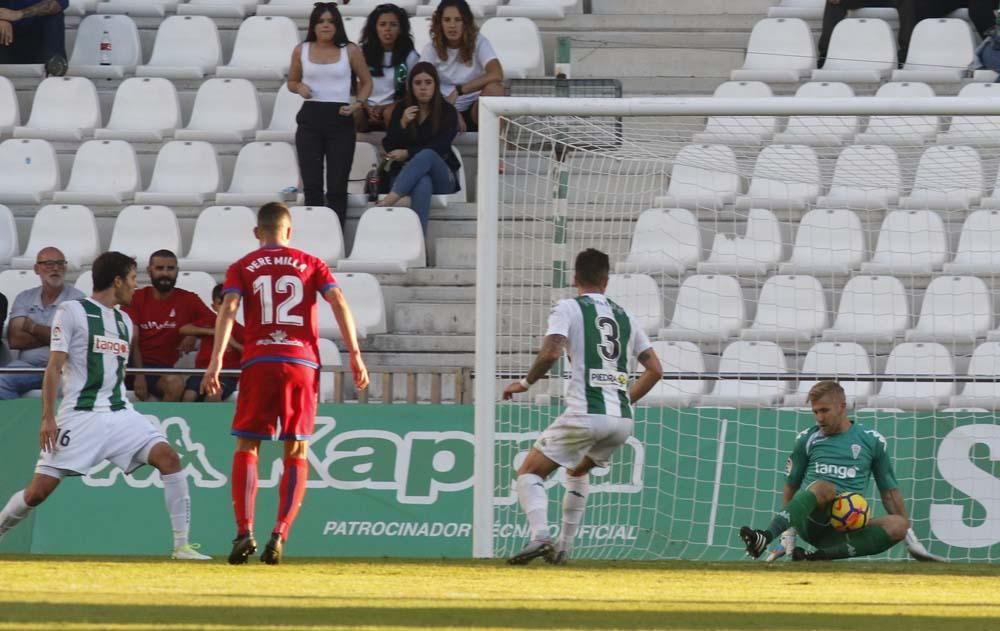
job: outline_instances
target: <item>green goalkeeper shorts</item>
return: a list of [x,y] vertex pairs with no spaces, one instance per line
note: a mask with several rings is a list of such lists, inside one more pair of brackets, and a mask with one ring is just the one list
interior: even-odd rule
[[843,534],[835,530],[830,524],[831,506],[818,508],[807,516],[799,520],[791,520],[791,525],[796,529],[798,536],[815,547],[822,547],[828,540],[840,538]]

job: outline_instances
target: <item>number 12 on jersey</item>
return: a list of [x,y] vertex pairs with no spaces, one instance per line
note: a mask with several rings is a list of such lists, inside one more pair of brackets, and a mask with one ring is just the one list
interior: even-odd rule
[[[301,303],[304,296],[304,291],[301,279],[297,276],[291,275],[285,275],[275,278],[270,275],[262,275],[255,278],[253,282],[253,290],[255,295],[259,296],[261,307],[261,324],[265,325],[276,324],[280,325],[299,326],[303,325],[303,317],[289,312]],[[275,298],[282,300],[275,308]]]

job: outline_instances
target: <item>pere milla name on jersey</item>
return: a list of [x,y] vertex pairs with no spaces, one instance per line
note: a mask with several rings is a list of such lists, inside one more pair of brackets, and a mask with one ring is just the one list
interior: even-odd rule
[[255,259],[248,264],[245,269],[249,272],[253,272],[262,267],[270,265],[284,265],[294,267],[300,272],[305,272],[308,266],[301,262],[294,256],[279,256],[275,257],[267,256],[263,256]]

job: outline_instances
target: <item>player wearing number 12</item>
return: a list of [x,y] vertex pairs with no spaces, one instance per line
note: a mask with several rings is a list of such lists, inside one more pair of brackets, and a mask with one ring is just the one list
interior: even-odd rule
[[[571,554],[574,538],[582,519],[589,490],[588,472],[596,466],[606,467],[613,453],[633,432],[632,405],[646,394],[662,377],[662,368],[646,334],[624,310],[604,295],[609,280],[610,262],[607,255],[594,248],[579,252],[575,262],[574,281],[578,297],[559,301],[552,310],[542,349],[524,379],[507,385],[502,396],[507,401],[515,394],[527,392],[531,384],[543,377],[566,349],[571,366],[571,378],[566,397],[566,410],[538,438],[519,469],[516,485],[519,502],[528,519],[531,537],[525,548],[508,560],[511,565],[523,565],[540,556],[552,564],[565,564]],[[553,542],[548,530],[545,479],[561,466],[567,468],[561,525],[558,542]],[[646,370],[629,388],[629,364],[635,356]]]
[[229,558],[230,564],[243,564],[256,550],[253,527],[260,440],[280,440],[284,442],[284,470],[280,479],[278,516],[270,538],[261,555],[261,562],[276,564],[281,561],[284,543],[304,497],[308,476],[308,441],[313,431],[317,404],[320,360],[318,346],[317,293],[331,306],[348,350],[355,384],[360,390],[368,385],[368,375],[358,347],[353,316],[325,261],[289,246],[292,231],[290,211],[277,202],[264,205],[259,212],[254,233],[261,246],[228,267],[223,289],[223,302],[217,316],[212,355],[202,381],[201,391],[212,396],[220,390],[219,373],[241,300],[244,307],[244,342],[238,400],[231,430],[237,441],[231,480],[232,495],[238,531]]

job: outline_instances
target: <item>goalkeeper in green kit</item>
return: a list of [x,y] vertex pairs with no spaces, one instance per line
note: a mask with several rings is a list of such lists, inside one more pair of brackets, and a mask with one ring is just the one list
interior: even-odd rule
[[[884,437],[880,433],[848,419],[846,397],[842,387],[834,381],[820,381],[810,391],[808,397],[817,425],[798,433],[787,467],[788,471],[783,494],[783,508],[764,530],[743,526],[739,532],[749,557],[759,558],[771,541],[781,536],[783,547],[771,552],[770,561],[785,552],[790,553],[793,561],[829,560],[872,555],[884,552],[905,538],[910,555],[919,560],[943,560],[928,553],[913,533],[904,501],[897,484]],[[888,515],[871,521],[865,527],[849,532],[836,531],[830,524],[831,506],[839,494],[849,492],[865,495],[870,477],[874,477]],[[796,534],[815,547],[816,551],[808,552],[793,544]]]

